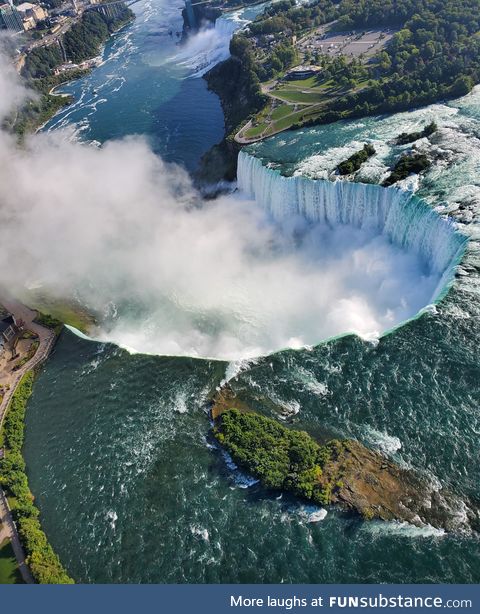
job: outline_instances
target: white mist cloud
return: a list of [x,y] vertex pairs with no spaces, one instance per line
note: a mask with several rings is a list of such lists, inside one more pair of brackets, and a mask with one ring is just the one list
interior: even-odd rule
[[12,37],[1,35],[0,41],[0,123],[15,110],[18,106],[29,94],[19,80],[16,72],[11,64],[7,61],[5,56],[7,49],[11,47],[12,41]]
[[196,34],[190,35],[177,54],[169,60],[177,66],[181,66],[187,69],[190,75],[201,76],[217,64],[227,59],[230,55],[229,48],[231,39],[233,32],[241,26],[243,22],[236,22],[233,20],[225,18],[219,18],[214,26],[210,25],[206,25],[199,30]]
[[[309,226],[302,220],[292,220],[283,228],[273,223],[257,205],[238,194],[203,203],[185,172],[160,160],[140,138],[106,143],[101,149],[72,142],[62,133],[33,135],[21,149],[5,132],[0,132],[0,252],[4,266],[0,269],[0,282],[16,292],[38,283],[57,297],[81,296],[90,307],[109,315],[102,326],[101,337],[142,352],[235,359],[264,354],[287,346],[300,347],[350,330],[366,336],[379,333],[416,313],[431,298],[439,277],[425,275],[417,258],[398,249],[382,237],[348,227]],[[18,102],[23,90],[4,61],[0,61],[0,110],[4,117]]]

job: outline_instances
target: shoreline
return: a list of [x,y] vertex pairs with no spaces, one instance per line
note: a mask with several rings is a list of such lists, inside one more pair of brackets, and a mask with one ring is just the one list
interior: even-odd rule
[[[13,383],[8,383],[9,387],[0,404],[0,434],[4,440],[6,427],[6,419],[26,378],[34,379],[37,371],[48,359],[52,351],[58,336],[55,331],[36,322],[39,313],[13,299],[2,299],[2,304],[8,311],[14,315],[17,321],[21,320],[25,322],[24,329],[29,330],[38,335],[39,343],[34,355],[13,374]],[[0,517],[2,529],[2,537],[9,540],[13,549],[19,570],[25,583],[30,584],[36,583],[28,563],[28,556],[26,552],[25,543],[20,536],[14,517],[14,513],[9,504],[7,495],[4,488],[0,486]],[[14,451],[7,448],[3,441],[3,455],[0,460],[0,465],[10,454],[15,455]]]
[[[63,74],[67,77],[59,83],[51,87],[47,93],[41,95],[41,99],[50,96],[65,99],[65,104],[58,108],[53,110],[51,114],[38,126],[33,129],[31,133],[36,134],[42,130],[48,122],[52,120],[61,110],[73,104],[74,100],[73,96],[69,94],[57,93],[56,89],[79,80],[87,76],[103,62],[103,54],[108,43],[120,32],[129,25],[136,19],[135,13],[128,21],[112,31],[107,39],[96,52],[95,54],[83,61],[77,68],[70,72],[75,73],[70,76],[64,72]],[[97,64],[83,68],[81,64],[88,64],[93,62],[98,59]],[[59,76],[63,73],[59,73],[59,75],[52,75],[50,77]],[[83,74],[77,74],[80,70]]]

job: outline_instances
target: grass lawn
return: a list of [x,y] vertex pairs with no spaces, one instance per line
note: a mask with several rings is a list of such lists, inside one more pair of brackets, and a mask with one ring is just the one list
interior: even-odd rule
[[16,561],[11,544],[7,539],[0,545],[0,584],[13,584],[22,583],[21,575],[17,567]]
[[294,112],[294,107],[291,105],[282,105],[274,109],[271,115],[271,119],[275,121],[280,119]]
[[301,88],[309,88],[314,87],[318,84],[318,80],[316,76],[313,76],[306,79],[300,80],[294,80],[287,82],[288,84],[300,87]]
[[302,119],[304,113],[303,109],[286,117],[280,119],[274,122],[274,130],[281,130],[285,129],[298,122]]
[[319,91],[318,93],[310,92],[304,92],[297,90],[284,89],[280,89],[273,92],[275,95],[277,97],[290,102],[307,103],[311,104],[320,102],[323,94]]
[[260,125],[251,128],[243,135],[247,138],[254,138],[261,135],[265,130],[267,128],[267,124],[258,124]]
[[64,301],[58,300],[40,292],[34,291],[20,298],[31,308],[50,315],[61,322],[72,326],[85,333],[95,324],[95,318],[79,305],[73,302],[66,300]]

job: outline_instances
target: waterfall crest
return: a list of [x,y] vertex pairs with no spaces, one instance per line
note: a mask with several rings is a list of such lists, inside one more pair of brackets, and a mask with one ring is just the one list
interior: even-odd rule
[[277,170],[265,167],[260,159],[241,151],[238,160],[238,187],[272,215],[277,220],[299,215],[312,222],[323,223],[333,227],[341,224],[349,225],[385,235],[395,245],[419,255],[431,271],[441,275],[441,280],[431,300],[437,300],[443,296],[453,280],[456,266],[460,263],[468,239],[456,229],[454,222],[437,214],[427,203],[411,193],[394,187],[385,188],[378,185],[341,181],[315,180],[300,176],[285,177]]

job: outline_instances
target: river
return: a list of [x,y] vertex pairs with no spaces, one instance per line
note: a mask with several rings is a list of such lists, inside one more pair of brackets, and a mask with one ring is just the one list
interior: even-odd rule
[[[287,351],[256,359],[231,362],[131,354],[113,344],[89,342],[66,330],[38,380],[28,407],[25,454],[30,482],[48,537],[70,574],[79,582],[255,582],[330,583],[353,582],[480,582],[480,542],[475,535],[446,535],[442,531],[396,523],[366,522],[331,508],[326,515],[289,497],[269,493],[233,466],[211,440],[205,404],[212,391],[225,379],[257,409],[275,416],[279,406],[292,417],[296,425],[319,437],[353,436],[464,497],[478,498],[480,472],[478,399],[480,395],[478,277],[467,267],[444,301],[374,343],[349,335],[299,351]],[[135,133],[147,137],[158,154],[194,170],[202,153],[221,138],[223,122],[218,101],[199,77],[207,61],[171,61],[180,51],[167,30],[180,30],[179,2],[146,2],[136,5],[137,19],[107,45],[103,64],[88,77],[63,89],[75,94],[78,101],[47,124],[50,130],[69,125],[72,138],[98,142]],[[369,171],[379,177],[391,151],[388,136],[425,120],[425,111],[384,118],[382,123],[366,120],[281,135],[248,151],[286,174],[321,176],[331,170],[335,159],[368,137],[385,144],[379,166]],[[426,111],[442,119],[444,137],[462,134],[469,144],[456,149],[458,163],[432,171],[420,188],[421,197],[445,210],[472,197],[477,185],[478,163],[473,154],[479,129],[480,103],[474,95],[459,104]],[[472,240],[464,262],[476,267],[475,223],[465,230]],[[226,52],[217,39],[215,57]]]

